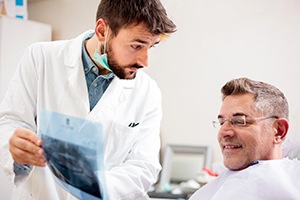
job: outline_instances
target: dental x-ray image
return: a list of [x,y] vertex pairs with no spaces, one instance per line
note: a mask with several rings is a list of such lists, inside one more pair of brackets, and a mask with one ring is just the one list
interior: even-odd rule
[[[82,147],[62,141],[43,135],[42,139],[45,145],[43,147],[45,150],[45,156],[47,160],[47,163],[54,175],[61,180],[77,188],[94,196],[101,198],[101,193],[99,185],[98,179],[94,172],[90,162],[80,153],[79,149],[83,150]],[[85,151],[89,151],[91,154],[96,156],[96,153],[91,150],[85,148]]]
[[104,161],[102,126],[101,124],[88,120],[66,115],[59,113],[43,110],[41,116],[39,130],[39,134],[43,142],[43,148],[45,152],[45,157],[47,161],[47,165],[52,172],[56,183],[63,187],[66,190],[79,199],[90,200],[108,200],[106,188],[103,169],[104,171],[103,159]]

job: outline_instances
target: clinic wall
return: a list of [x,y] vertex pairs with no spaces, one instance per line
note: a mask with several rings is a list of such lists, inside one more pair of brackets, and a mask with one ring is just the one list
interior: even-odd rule
[[[178,31],[151,51],[150,66],[146,70],[158,83],[161,88],[163,96],[163,108],[164,114],[161,128],[163,145],[169,143],[203,145],[212,145],[215,162],[222,162],[222,157],[216,139],[217,131],[212,128],[211,121],[217,116],[221,103],[220,88],[224,83],[233,78],[245,76],[250,78],[269,82],[284,91],[290,103],[290,132],[288,138],[292,140],[300,140],[300,122],[300,92],[299,88],[300,60],[300,1],[294,0],[225,0],[162,0],[169,14],[178,27]],[[87,29],[93,28],[96,9],[98,4],[98,0],[42,0],[29,4],[29,18],[35,20],[53,24],[53,39],[66,39],[77,35]]]
[[99,0],[30,0],[28,4],[28,18],[32,20],[38,21],[51,24],[53,32],[52,33],[53,40],[69,39],[76,36],[81,33],[89,29],[94,29],[94,25],[96,20],[95,16]]

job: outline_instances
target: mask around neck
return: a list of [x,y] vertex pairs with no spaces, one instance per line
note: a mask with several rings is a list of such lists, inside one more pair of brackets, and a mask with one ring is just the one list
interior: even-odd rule
[[94,54],[93,57],[96,62],[106,69],[110,71],[113,71],[110,68],[108,64],[107,55],[106,53],[105,53],[101,55],[100,56],[99,51],[100,50],[96,49]]
[[104,50],[103,54],[100,55],[99,50],[100,48],[101,50],[101,44],[102,43],[98,42],[98,49],[97,47],[93,56],[94,60],[103,67],[109,71],[112,72],[112,71],[108,63],[107,55],[106,50],[106,45],[107,41],[108,33],[109,28],[108,27],[105,34],[104,45]]

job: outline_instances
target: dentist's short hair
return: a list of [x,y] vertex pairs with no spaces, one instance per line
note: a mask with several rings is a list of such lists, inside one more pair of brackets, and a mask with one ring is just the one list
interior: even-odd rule
[[117,35],[120,29],[128,26],[143,23],[148,27],[149,32],[153,34],[153,35],[168,34],[172,33],[176,31],[176,26],[168,17],[165,9],[159,0],[101,0],[97,11],[96,20],[103,19],[107,22],[114,35]]

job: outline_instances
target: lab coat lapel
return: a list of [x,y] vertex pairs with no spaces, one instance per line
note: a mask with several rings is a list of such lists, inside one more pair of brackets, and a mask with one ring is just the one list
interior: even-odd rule
[[88,93],[85,78],[82,65],[77,64],[80,65],[75,67],[70,71],[72,71],[68,79],[70,85],[72,89],[73,89],[77,96],[76,98],[80,99],[87,111],[88,109],[89,111],[89,104]]
[[86,32],[76,38],[73,42],[69,44],[69,49],[64,56],[65,56],[65,64],[69,85],[70,83],[70,89],[72,89],[76,95],[76,97],[73,97],[79,99],[84,107],[84,109],[87,113],[89,110],[89,104],[88,93],[87,89],[85,76],[83,68],[82,60],[81,56],[82,50],[82,44],[84,35],[88,33]]

